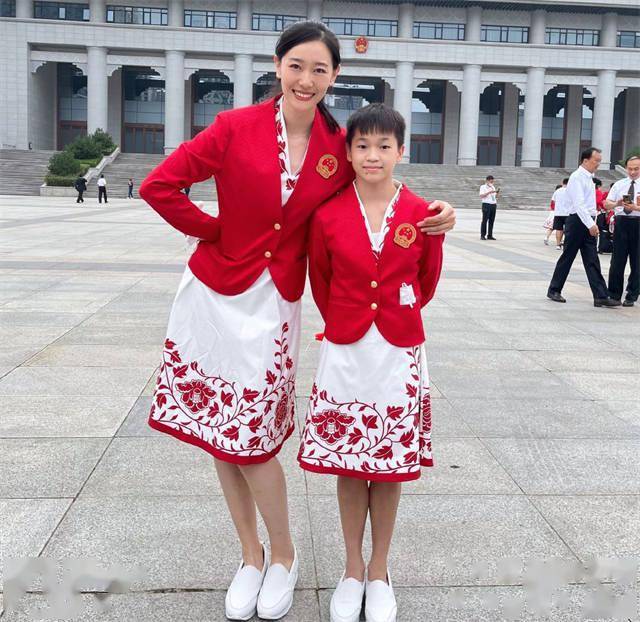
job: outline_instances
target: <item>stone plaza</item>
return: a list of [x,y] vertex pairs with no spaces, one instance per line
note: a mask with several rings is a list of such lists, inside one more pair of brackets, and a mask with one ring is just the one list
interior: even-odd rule
[[[479,241],[479,210],[458,209],[458,224],[445,242],[445,268],[435,299],[426,310],[427,348],[432,385],[435,467],[404,488],[390,566],[399,604],[399,621],[583,620],[600,577],[606,581],[601,588],[617,595],[618,619],[638,620],[636,572],[626,586],[620,578],[623,560],[637,560],[640,544],[640,308],[596,309],[579,259],[564,290],[568,304],[556,305],[544,296],[559,251],[543,245],[543,211],[499,210],[493,243]],[[188,255],[184,237],[167,225],[141,201],[112,198],[107,206],[90,199],[80,208],[70,199],[2,196],[0,200],[0,474],[0,577],[9,558],[44,557],[58,563],[67,558],[94,558],[106,568],[115,566],[139,572],[127,593],[108,596],[106,613],[99,610],[105,596],[83,595],[86,612],[76,620],[139,622],[224,621],[223,595],[241,556],[209,454],[149,429],[146,422],[170,306]],[[286,621],[327,622],[331,592],[341,574],[343,557],[334,479],[301,471],[296,462],[298,434],[287,442],[281,455],[288,481],[292,526],[302,565],[295,603]],[[590,579],[583,573],[555,594],[552,608],[518,612],[527,580],[516,568],[553,559],[588,565],[593,557],[608,558],[616,569]],[[298,379],[298,423],[302,420],[316,364],[322,323],[308,291],[304,296],[302,346]],[[36,581],[13,613],[5,612],[1,620],[26,620],[47,602]],[[606,277],[610,257],[600,256]],[[555,586],[546,585],[548,600]]]

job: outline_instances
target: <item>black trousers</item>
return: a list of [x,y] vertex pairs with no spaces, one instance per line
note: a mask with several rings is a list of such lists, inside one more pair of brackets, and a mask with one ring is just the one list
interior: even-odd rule
[[608,297],[608,291],[606,283],[602,275],[597,249],[597,238],[590,235],[589,231],[576,214],[570,214],[567,219],[565,226],[565,235],[563,251],[557,262],[548,290],[552,292],[561,293],[576,256],[580,252],[583,263],[594,299]]
[[625,267],[629,259],[630,273],[627,284],[626,299],[635,301],[639,298],[640,290],[640,218],[629,216],[615,216],[615,223],[613,252],[610,265],[608,286],[611,298],[621,299],[623,291]]
[[98,199],[99,203],[102,203],[102,199],[104,196],[105,203],[108,202],[107,199],[107,191],[106,186],[99,186],[98,189]]
[[488,203],[482,203],[482,214],[481,233],[481,237],[487,237],[487,226],[488,228],[488,236],[491,237],[493,236],[493,227],[495,219],[496,213],[496,205]]
[[134,198],[133,195],[133,187],[128,187],[128,198]]
[[78,192],[77,201],[76,201],[77,203],[84,202],[83,196],[83,192],[85,191],[76,191]]

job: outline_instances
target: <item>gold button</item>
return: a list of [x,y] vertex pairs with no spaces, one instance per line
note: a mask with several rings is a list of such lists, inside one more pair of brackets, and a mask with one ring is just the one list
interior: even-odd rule
[[377,303],[373,302],[375,303],[371,303],[370,308],[373,310],[377,310],[378,306]]
[[281,224],[279,223],[275,223],[274,225],[274,229],[277,231],[281,230]]
[[378,285],[377,281],[373,280],[375,281],[371,281],[370,285],[372,289],[373,288],[377,288],[378,286]]
[[265,258],[269,258],[268,259],[272,257],[272,253],[270,251],[266,251],[264,254]]

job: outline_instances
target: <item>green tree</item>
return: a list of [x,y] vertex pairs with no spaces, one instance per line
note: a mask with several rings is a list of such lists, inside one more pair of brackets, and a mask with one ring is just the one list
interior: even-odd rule
[[81,171],[82,166],[70,151],[66,150],[55,154],[50,158],[48,167],[51,174],[57,176],[71,176],[79,174]]

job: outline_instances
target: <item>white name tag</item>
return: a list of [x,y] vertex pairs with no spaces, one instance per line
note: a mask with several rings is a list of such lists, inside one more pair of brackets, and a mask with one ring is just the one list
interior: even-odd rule
[[416,299],[412,285],[407,285],[406,283],[402,283],[399,291],[400,299],[400,305],[403,306],[409,305],[412,309],[414,303],[416,303]]

